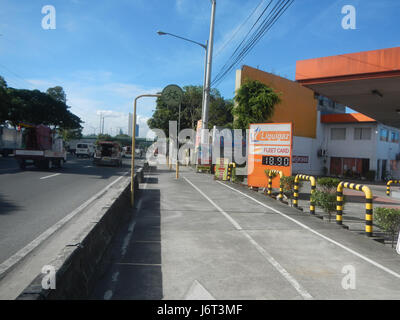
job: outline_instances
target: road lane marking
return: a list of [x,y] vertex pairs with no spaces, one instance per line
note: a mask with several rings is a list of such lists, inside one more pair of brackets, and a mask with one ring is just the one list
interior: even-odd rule
[[55,174],[47,176],[40,178],[40,180],[42,180],[54,177],[62,174],[60,173],[56,173],[58,174]]
[[259,204],[288,219],[305,229],[326,240],[349,252],[358,257],[380,269],[400,279],[400,274],[395,272],[388,268],[371,259],[340,243],[320,233],[300,222],[292,218],[276,209],[273,208],[242,192],[223,183],[218,181],[216,182],[226,187],[243,195]]
[[283,276],[302,297],[309,300],[314,298],[307,292],[289,272],[285,269],[260,245],[248,234],[246,230],[243,230],[241,226],[228,214],[222,209],[218,205],[196,186],[189,180],[185,177],[183,178],[205,198],[232,223],[234,227],[244,235],[262,256]]
[[87,207],[94,201],[102,195],[115,184],[122,179],[125,175],[118,178],[104,188],[89,199],[58,222],[44,232],[31,242],[5,261],[0,264],[0,280],[16,265],[26,257],[30,253],[52,235],[62,227],[76,215]]

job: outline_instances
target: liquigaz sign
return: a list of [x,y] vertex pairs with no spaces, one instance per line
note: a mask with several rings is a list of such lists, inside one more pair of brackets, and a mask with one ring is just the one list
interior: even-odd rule
[[[267,177],[265,173],[265,169],[272,169],[282,171],[285,176],[290,176],[292,173],[292,163],[293,127],[292,123],[269,123],[265,124],[250,124],[249,133],[248,160],[248,185],[255,187],[267,187]],[[279,187],[279,179],[274,179],[273,186],[275,188]]]

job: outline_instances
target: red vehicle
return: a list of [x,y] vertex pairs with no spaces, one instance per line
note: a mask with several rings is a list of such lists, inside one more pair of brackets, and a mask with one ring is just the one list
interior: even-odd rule
[[36,125],[38,126],[22,124],[19,126],[23,127],[22,148],[15,150],[15,157],[21,169],[25,169],[27,165],[32,164],[41,169],[48,169],[54,167],[61,168],[67,159],[66,152],[62,138],[60,137],[47,126],[43,125]]
[[99,141],[96,147],[96,150],[93,161],[93,165],[105,165],[122,166],[122,153],[121,146],[117,142],[105,141]]

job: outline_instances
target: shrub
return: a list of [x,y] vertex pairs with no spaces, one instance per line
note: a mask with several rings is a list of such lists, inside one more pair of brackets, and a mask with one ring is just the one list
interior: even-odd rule
[[339,185],[340,181],[340,180],[336,178],[332,178],[326,177],[325,178],[321,178],[317,179],[317,184],[321,189],[323,192],[334,193],[335,193],[338,185]]
[[[316,190],[311,196],[311,200],[315,202],[315,205],[323,209],[327,214],[328,212],[329,220],[330,222],[332,213],[336,210],[336,193],[337,187],[340,183],[340,179],[336,178],[331,178],[328,177],[324,178],[320,178],[317,180],[317,184],[320,190]],[[343,199],[343,205],[344,203],[344,197]]]
[[381,227],[385,232],[389,233],[392,237],[392,247],[394,246],[394,242],[396,233],[399,231],[400,225],[400,210],[398,209],[384,208],[375,208],[374,215],[374,219],[377,225]]
[[375,170],[371,170],[367,172],[365,176],[367,180],[372,181],[376,180],[375,179],[376,172]]
[[[294,190],[294,186],[295,176],[283,176],[281,179],[282,189],[283,187],[283,192],[290,200],[291,206],[292,206]],[[299,182],[299,190],[300,190],[302,186],[302,182],[300,180]]]
[[336,195],[337,194],[328,192],[317,190],[315,192],[311,194],[311,201],[315,202],[315,205],[321,208],[327,213],[328,213],[329,218],[329,222],[331,221],[331,217],[332,213],[336,210]]
[[[265,169],[264,171],[265,175],[269,178],[269,174],[271,170],[269,169]],[[272,179],[275,178],[278,174],[279,173],[273,172],[271,173]]]

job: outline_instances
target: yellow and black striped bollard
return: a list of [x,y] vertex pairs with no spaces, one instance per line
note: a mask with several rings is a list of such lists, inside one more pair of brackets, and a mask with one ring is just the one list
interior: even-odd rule
[[[341,182],[338,186],[337,191],[337,223],[342,225],[343,201],[343,188],[351,189],[363,192],[365,195],[366,202],[365,206],[366,210],[365,217],[365,232],[368,237],[372,237],[373,233],[373,194],[368,186],[345,182]],[[339,222],[340,219],[340,224]]]
[[231,179],[232,164],[230,162],[228,165],[227,178],[227,180],[230,181]]
[[394,183],[396,184],[400,184],[400,180],[389,180],[387,183],[387,188],[386,192],[387,196],[390,196],[391,192],[390,185]]
[[278,170],[270,170],[268,175],[269,179],[268,184],[268,189],[267,193],[270,197],[272,193],[272,174],[274,173],[279,174],[280,180],[280,189],[279,193],[278,198],[279,201],[283,201],[283,187],[282,182],[283,172]]
[[315,214],[315,203],[312,199],[311,195],[315,192],[316,188],[316,181],[315,177],[311,176],[303,175],[298,174],[300,175],[296,175],[295,179],[294,188],[294,206],[298,208],[298,198],[299,192],[298,194],[299,188],[299,180],[305,180],[310,181],[311,185],[310,200],[310,214]]
[[269,174],[268,184],[267,193],[270,197],[272,193],[272,171],[270,171]]
[[342,225],[343,217],[342,219],[343,211],[343,182],[342,182],[338,185],[337,190],[337,199],[336,212],[337,210],[336,217],[336,222],[338,225]]
[[294,191],[293,198],[294,196],[293,202],[293,206],[297,208],[298,206],[299,189],[299,181],[296,176],[294,184]]

